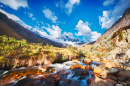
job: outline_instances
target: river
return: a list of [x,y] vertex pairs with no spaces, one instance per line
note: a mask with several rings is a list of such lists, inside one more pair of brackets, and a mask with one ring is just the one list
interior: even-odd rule
[[[51,65],[43,66],[43,67],[47,69],[47,71],[43,73],[42,72],[38,70],[38,66],[30,67],[31,68],[26,67],[16,68],[18,69],[6,70],[0,70],[0,85],[3,86],[88,86],[87,79],[92,77],[93,75],[93,71],[88,70],[84,69],[70,69],[71,66],[77,63],[82,65],[83,66],[87,66],[83,63],[83,59],[79,59],[79,61],[78,62],[72,61],[68,61],[61,63],[49,64]],[[99,67],[102,65],[98,65],[101,63],[93,62],[92,62],[91,66],[94,67]]]

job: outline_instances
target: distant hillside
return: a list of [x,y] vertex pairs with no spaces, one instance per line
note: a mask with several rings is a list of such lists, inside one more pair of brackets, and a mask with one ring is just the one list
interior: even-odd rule
[[55,42],[44,37],[42,37],[39,35],[25,28],[11,19],[10,19],[4,14],[0,12],[0,35],[7,35],[9,37],[14,37],[16,39],[20,39],[18,40],[22,39],[26,39],[28,41],[26,42],[33,43],[41,43],[41,41],[44,45],[48,43],[49,44],[54,46],[61,47],[62,45],[62,44]]
[[110,29],[109,27],[108,31],[107,29],[104,34],[96,40],[96,44],[97,43],[101,42],[104,38],[105,37],[109,36],[111,33],[116,31],[122,27],[127,26],[130,24],[130,8],[128,8],[128,10],[127,8],[121,18],[112,25]]

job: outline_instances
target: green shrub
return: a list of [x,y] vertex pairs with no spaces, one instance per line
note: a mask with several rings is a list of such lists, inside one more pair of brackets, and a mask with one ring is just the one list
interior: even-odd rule
[[121,30],[119,33],[118,39],[119,37],[119,40],[120,42],[123,38],[123,32]]
[[65,55],[64,57],[63,55],[62,60],[66,60]]
[[107,39],[107,37],[104,37],[104,39]]

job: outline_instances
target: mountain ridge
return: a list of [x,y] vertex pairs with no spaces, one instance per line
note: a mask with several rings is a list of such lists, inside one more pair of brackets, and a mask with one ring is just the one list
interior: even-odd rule
[[[7,35],[9,37],[13,37],[19,40],[24,39],[28,40],[27,41],[27,42],[34,43],[41,43],[42,41],[43,45],[44,45],[48,43],[48,44],[53,45],[57,47],[62,47],[62,44],[57,42],[55,42],[51,40],[44,37],[42,37],[38,34],[34,33],[34,32],[29,30],[25,28],[21,25],[11,19],[8,18],[4,13],[0,12],[0,35]],[[11,33],[8,32],[9,30],[10,32]]]

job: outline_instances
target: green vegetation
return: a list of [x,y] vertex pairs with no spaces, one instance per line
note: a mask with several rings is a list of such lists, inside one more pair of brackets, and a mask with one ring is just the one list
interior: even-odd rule
[[107,37],[104,37],[104,39],[107,39]]
[[12,37],[8,37],[4,35],[2,36],[0,36],[0,69],[10,69],[18,67],[26,66],[28,67],[38,65],[43,65],[41,64],[46,65],[47,63],[47,61],[53,62],[57,59],[66,60],[70,60],[81,56],[82,54],[82,52],[78,50],[77,49],[77,48],[70,46],[69,46],[66,48],[59,48],[55,47],[52,45],[47,44],[43,46],[42,43],[27,43],[25,39],[21,40],[17,40]]
[[118,35],[119,39],[120,42],[123,38],[123,34],[121,30],[119,33],[119,37]]

